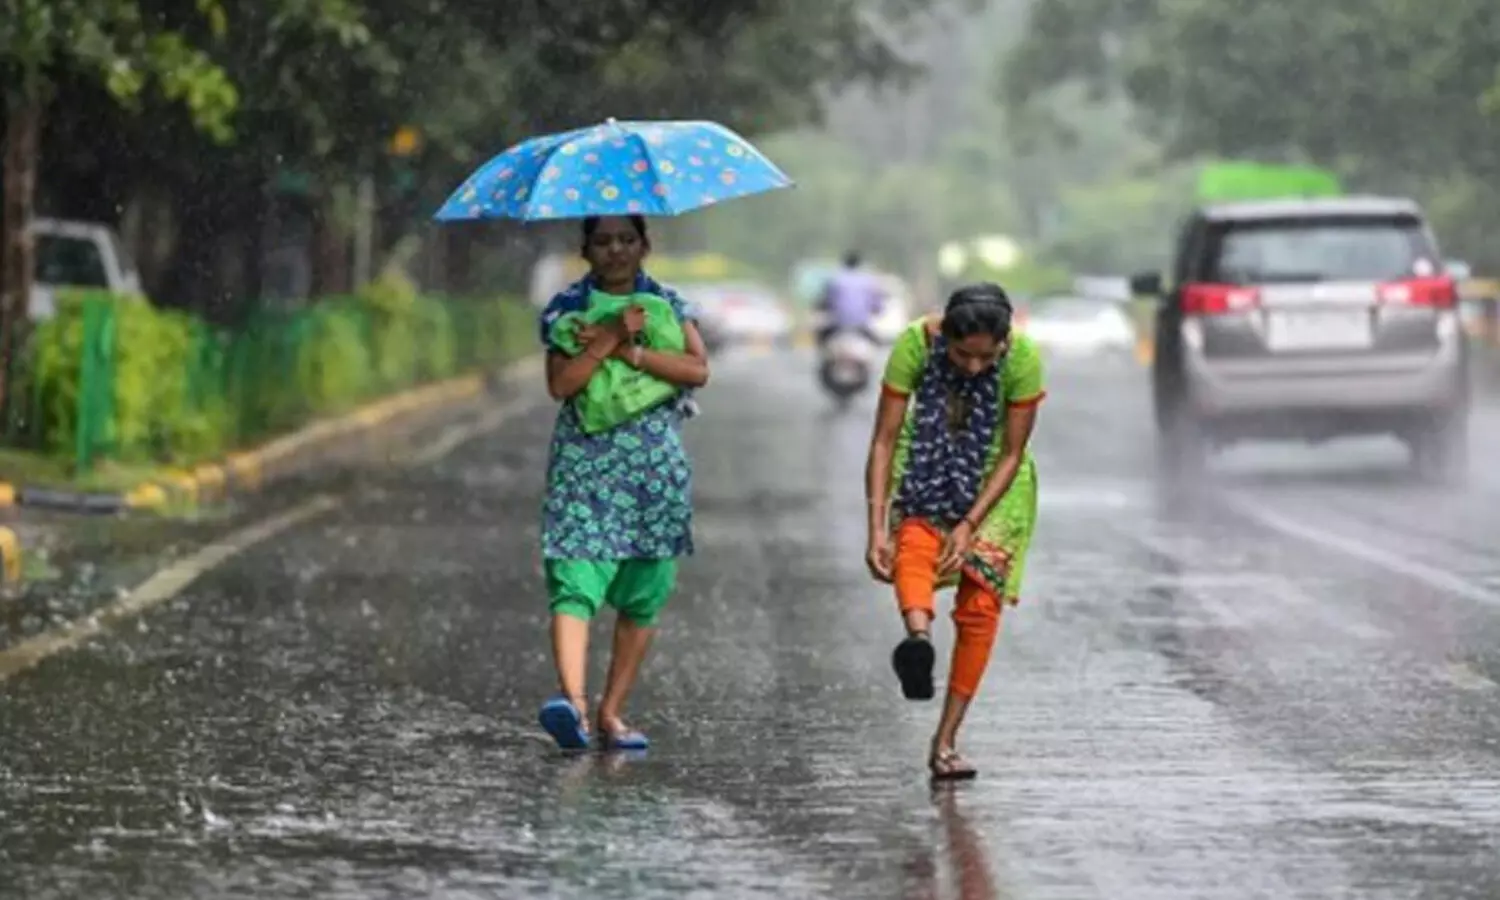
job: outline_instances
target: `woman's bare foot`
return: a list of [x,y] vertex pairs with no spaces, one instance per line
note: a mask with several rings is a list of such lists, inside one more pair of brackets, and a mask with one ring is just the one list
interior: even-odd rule
[[944,781],[970,780],[977,776],[977,769],[969,763],[951,746],[935,746],[929,760],[929,767],[934,781]]
[[649,741],[644,734],[632,728],[618,715],[608,715],[601,713],[597,721],[597,733],[604,750],[643,750],[649,748]]

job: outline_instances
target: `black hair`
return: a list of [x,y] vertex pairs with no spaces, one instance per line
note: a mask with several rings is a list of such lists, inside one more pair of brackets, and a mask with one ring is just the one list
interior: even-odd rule
[[843,260],[845,267],[850,268],[856,268],[862,263],[862,255],[856,250],[850,250],[844,255]]
[[[586,253],[588,241],[597,230],[602,220],[603,216],[590,216],[583,219],[582,224],[582,232],[584,244],[584,250]],[[649,245],[650,240],[646,218],[642,215],[633,214],[626,217],[640,238]]]
[[950,341],[959,341],[978,334],[989,335],[997,341],[1004,341],[1010,336],[1013,316],[1013,306],[1006,292],[997,284],[986,282],[962,287],[952,293],[945,308],[942,324],[943,335]]

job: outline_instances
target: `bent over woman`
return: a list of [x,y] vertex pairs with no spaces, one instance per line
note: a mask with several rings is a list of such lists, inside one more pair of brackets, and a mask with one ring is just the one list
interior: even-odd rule
[[1037,476],[1028,445],[1044,390],[1041,358],[1032,340],[1012,331],[1012,306],[1002,287],[979,283],[953,293],[942,314],[914,321],[897,339],[888,362],[867,464],[868,564],[875,578],[892,584],[908,635],[893,653],[893,664],[907,699],[932,699],[935,653],[930,635],[938,588],[957,586],[953,617],[957,632],[944,707],[932,741],[929,767],[935,779],[967,779],[978,773],[956,750],[957,734],[989,662],[1003,607],[1019,602],[1025,559],[1036,521]]

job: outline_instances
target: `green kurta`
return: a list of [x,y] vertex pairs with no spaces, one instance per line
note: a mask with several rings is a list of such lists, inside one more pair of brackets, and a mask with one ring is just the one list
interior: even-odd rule
[[[1028,448],[1011,486],[982,522],[976,536],[974,548],[964,566],[966,573],[981,580],[1012,605],[1019,602],[1026,557],[1037,519],[1037,478],[1034,460]],[[920,319],[908,326],[896,340],[883,376],[883,390],[911,399],[893,457],[889,495],[895,497],[906,471],[917,401],[915,394],[927,366],[931,342],[927,319]],[[1004,450],[1004,421],[1007,408],[1039,403],[1045,395],[1042,358],[1033,340],[1018,332],[1012,337],[1011,348],[999,370],[999,426],[986,460],[985,480],[989,478]],[[954,575],[941,586],[955,586],[959,575]],[[893,528],[899,524],[897,509],[891,523]]]

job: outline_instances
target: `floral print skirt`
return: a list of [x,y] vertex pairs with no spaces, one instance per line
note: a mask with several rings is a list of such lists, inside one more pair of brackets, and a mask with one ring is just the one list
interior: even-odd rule
[[691,466],[681,436],[682,413],[678,404],[668,403],[648,411],[627,424],[593,435],[582,432],[571,404],[564,404],[559,412],[551,446],[542,527],[542,554],[545,559],[592,560],[663,559],[692,554]]

